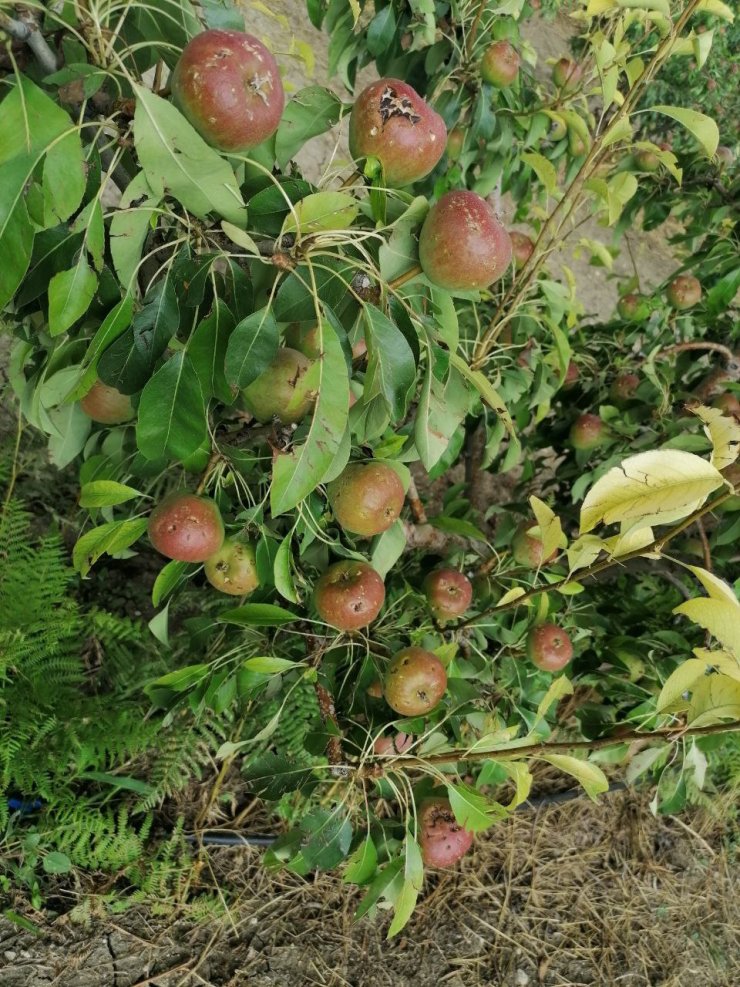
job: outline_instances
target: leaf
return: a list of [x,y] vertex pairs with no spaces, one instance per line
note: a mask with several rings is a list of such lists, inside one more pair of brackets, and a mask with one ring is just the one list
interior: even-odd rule
[[[24,157],[0,165],[0,247],[4,261],[0,265],[0,311],[4,308],[11,299],[22,282],[30,263],[35,235],[35,228],[30,219],[23,195],[25,183],[32,166]],[[4,109],[10,96],[2,104]]]
[[[740,609],[740,605],[733,590],[728,584],[713,573],[699,566],[686,565],[687,569],[692,572],[701,583],[711,598],[731,603]],[[738,615],[740,619],[740,611]]]
[[180,324],[180,310],[171,267],[166,277],[156,283],[147,294],[143,308],[134,316],[131,327],[123,332],[102,354],[98,362],[98,372],[101,380],[125,394],[135,394],[148,382],[156,363],[164,352]]
[[369,403],[373,397],[381,396],[393,421],[399,421],[405,414],[409,398],[415,382],[416,370],[413,352],[402,332],[384,313],[374,306],[368,305],[363,308],[363,318],[368,349],[368,366],[365,385],[365,402]]
[[701,679],[695,684],[687,713],[687,723],[693,727],[698,727],[720,722],[740,720],[740,683],[723,675],[714,675]]
[[694,454],[678,450],[657,450],[629,457],[598,480],[588,493],[581,508],[580,525],[581,534],[592,530],[597,523],[630,522],[631,528],[670,523],[686,516],[703,504],[709,494],[724,482],[722,475],[709,463]]
[[535,496],[531,496],[529,500],[539,528],[538,536],[542,543],[542,557],[547,559],[558,549],[565,548],[567,541],[563,532],[560,520],[544,502]]
[[672,613],[678,613],[686,616],[692,621],[706,630],[731,652],[740,658],[740,606],[721,599],[705,598],[699,598],[686,601],[674,609]]
[[369,912],[378,902],[382,898],[392,902],[396,901],[403,885],[404,879],[402,873],[404,862],[403,858],[397,857],[388,864],[373,880],[355,912],[355,919],[359,919]]
[[291,660],[275,657],[258,656],[245,660],[241,665],[249,671],[259,674],[270,675],[279,674],[297,668],[297,663]]
[[276,801],[285,793],[299,790],[304,787],[312,777],[312,770],[302,765],[297,765],[294,759],[272,753],[267,753],[251,760],[241,768],[241,776],[248,791],[268,801]]
[[147,688],[161,688],[177,692],[184,692],[201,682],[210,674],[211,666],[205,662],[184,667],[165,674],[149,684]]
[[165,647],[169,647],[169,601],[163,609],[148,621],[148,628],[155,638]]
[[469,404],[469,394],[462,375],[452,367],[445,385],[435,376],[430,360],[427,364],[414,425],[415,444],[424,467],[429,471],[437,464],[448,448],[452,437],[462,422],[467,412]]
[[97,480],[85,484],[82,488],[79,501],[80,506],[84,508],[97,508],[118,505],[140,496],[141,492],[134,488],[114,481],[104,480]]
[[268,308],[263,308],[240,321],[230,335],[227,346],[225,360],[225,374],[229,383],[243,390],[266,370],[277,354],[279,343],[279,329],[274,317]]
[[689,406],[689,410],[703,421],[705,432],[712,443],[713,449],[711,460],[712,465],[718,470],[722,470],[734,463],[740,454],[740,423],[733,417],[723,413],[721,409],[707,407],[701,404],[693,406]]
[[359,203],[350,193],[337,191],[323,191],[309,195],[295,204],[294,211],[287,215],[283,227],[283,233],[299,231],[301,236],[325,230],[343,230],[351,226],[359,211]]
[[97,378],[97,366],[99,355],[117,338],[126,330],[131,323],[133,315],[134,302],[132,296],[126,296],[110,310],[100,325],[88,347],[83,360],[83,364],[86,368],[77,385],[69,396],[71,400],[78,400],[87,393]]
[[696,10],[705,11],[729,22],[734,23],[734,14],[731,8],[720,0],[701,0]]
[[365,840],[355,849],[349,858],[342,879],[343,883],[349,883],[359,885],[366,884],[375,873],[377,867],[378,857],[375,845],[371,837],[367,836]]
[[222,622],[248,626],[263,627],[281,626],[299,619],[298,615],[276,605],[253,603],[225,611],[219,615],[218,620]]
[[503,400],[484,375],[479,371],[473,371],[459,354],[450,354],[451,362],[460,372],[476,389],[485,403],[497,414],[511,437],[515,438],[515,432],[513,422],[506,406]]
[[273,575],[275,587],[280,595],[290,602],[298,604],[300,600],[295,587],[292,570],[292,540],[293,530],[287,534],[278,547],[273,564]]
[[224,369],[228,343],[235,326],[234,318],[230,310],[221,299],[216,298],[211,311],[196,327],[188,343],[187,352],[200,382],[204,398],[216,397],[224,404],[231,404],[234,397],[226,378]]
[[572,542],[566,551],[571,574],[578,569],[590,566],[606,548],[606,541],[594,535],[587,534],[581,536]]
[[61,851],[52,851],[44,855],[43,860],[43,868],[46,873],[51,874],[65,874],[70,872],[72,868],[72,863],[69,857]]
[[595,801],[597,795],[607,791],[609,787],[608,781],[602,770],[596,764],[567,755],[551,754],[540,758],[558,769],[574,777],[582,786],[590,798]]
[[468,785],[460,783],[456,784],[447,783],[447,792],[451,807],[458,823],[468,831],[476,833],[487,829],[506,814],[502,807]]
[[156,578],[152,590],[152,606],[158,607],[188,573],[194,571],[196,567],[187,563],[174,560],[168,563],[161,569]]
[[[515,782],[515,792],[511,802],[505,807],[509,810],[512,810],[523,803],[528,799],[531,789],[533,781],[533,776],[528,766],[522,761],[507,761],[502,760],[496,762],[509,776]],[[556,678],[555,682],[560,681]]]
[[87,532],[79,538],[73,550],[73,565],[83,578],[99,558],[104,554],[113,555],[127,548],[139,539],[147,529],[147,519],[139,518],[106,523]]
[[44,199],[44,223],[46,227],[51,227],[67,220],[78,208],[85,192],[86,180],[84,154],[79,130],[75,129],[49,147],[44,162],[42,184]]
[[114,211],[110,224],[109,245],[114,268],[121,284],[127,293],[132,293],[136,288],[136,277],[145,241],[151,229],[151,222],[162,196],[152,191],[143,172],[139,172],[125,189],[118,208]]
[[657,112],[676,120],[689,130],[696,139],[702,146],[708,158],[713,158],[719,144],[719,130],[717,124],[711,117],[692,109],[681,107],[658,105],[650,108],[650,112]]
[[222,157],[205,143],[201,137],[173,105],[142,86],[135,84],[136,106],[134,121],[134,141],[140,162],[150,186],[160,198],[167,192],[172,195],[187,209],[200,219],[205,219],[211,211],[236,225],[246,226],[246,210],[232,169]]
[[115,775],[103,772],[93,771],[85,771],[79,775],[80,779],[95,781],[101,784],[109,785],[113,787],[136,792],[138,795],[147,796],[152,794],[157,790],[151,785],[138,779],[123,775]]
[[370,556],[370,562],[373,568],[384,579],[404,552],[406,545],[406,531],[401,521],[397,520],[384,532],[375,539]]
[[696,648],[695,652],[699,657],[685,660],[673,671],[664,684],[658,697],[656,707],[658,711],[678,712],[688,708],[690,700],[683,698],[684,693],[690,693],[697,681],[713,673],[721,673],[740,682],[740,661],[727,653]]
[[69,404],[54,409],[48,413],[49,423],[56,433],[51,435],[49,441],[49,453],[51,462],[59,469],[63,469],[68,465],[82,452],[92,427],[92,423],[88,416],[84,413],[78,404]]
[[222,229],[232,242],[254,256],[259,256],[259,248],[250,235],[244,230],[230,223],[224,221],[220,224]]
[[551,706],[567,695],[571,695],[575,692],[572,682],[564,675],[560,675],[553,679],[548,688],[544,696],[540,701],[537,708],[537,720],[544,718]]
[[627,554],[647,547],[653,543],[654,535],[652,527],[641,527],[639,528],[628,528],[625,534],[620,534],[604,540],[603,546],[610,557],[617,558]]
[[533,152],[524,152],[519,155],[521,161],[522,161],[531,167],[544,187],[548,195],[554,195],[557,190],[557,173],[555,167],[549,160],[539,153]]
[[278,165],[284,170],[290,160],[310,138],[324,133],[331,129],[340,119],[343,111],[343,104],[335,94],[320,86],[310,86],[298,91],[288,103],[283,113],[275,138],[275,154]]
[[187,352],[177,352],[154,375],[143,389],[139,405],[136,432],[137,445],[141,453],[150,460],[175,458],[181,462],[197,450],[208,437],[208,429],[205,402],[201,382]]
[[319,348],[322,355],[315,362],[308,375],[315,373],[318,393],[308,434],[303,444],[277,456],[274,462],[270,497],[271,510],[273,518],[292,509],[321,483],[329,470],[340,447],[348,419],[349,395],[348,371],[338,335],[328,319],[319,321]]
[[632,173],[621,172],[611,178],[607,183],[607,195],[608,221],[609,225],[614,225],[621,215],[624,205],[634,196],[638,189],[638,180]]
[[57,336],[64,332],[82,317],[89,307],[95,294],[98,283],[97,274],[90,268],[83,250],[76,264],[72,269],[58,273],[52,279],[49,285],[49,332],[51,336]]
[[390,939],[403,929],[408,922],[415,908],[419,892],[408,879],[404,879],[402,887],[398,896],[395,901],[394,910],[394,916],[387,934],[387,938]]

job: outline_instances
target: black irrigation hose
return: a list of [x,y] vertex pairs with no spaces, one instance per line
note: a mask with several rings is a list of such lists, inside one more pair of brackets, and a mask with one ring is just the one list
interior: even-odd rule
[[[205,846],[235,847],[242,846],[270,847],[277,841],[278,837],[272,836],[249,836],[227,831],[217,831],[205,831],[199,834],[185,834],[185,838],[189,843]],[[561,804],[580,798],[586,793],[581,789],[572,789],[563,792],[546,795],[527,800],[519,805],[515,811],[535,811],[548,805]],[[626,790],[627,786],[620,781],[609,785],[607,793]]]

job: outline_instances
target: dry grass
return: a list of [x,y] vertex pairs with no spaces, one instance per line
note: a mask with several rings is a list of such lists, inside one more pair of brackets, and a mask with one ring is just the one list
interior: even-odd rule
[[[483,839],[458,870],[429,876],[423,903],[402,936],[388,943],[386,915],[354,924],[351,915],[359,897],[332,875],[306,881],[287,874],[270,875],[260,867],[257,850],[208,850],[199,875],[204,889],[219,886],[229,903],[221,917],[197,925],[192,915],[163,920],[143,911],[131,912],[84,932],[62,917],[50,928],[47,942],[26,944],[33,956],[19,980],[0,978],[6,987],[108,987],[253,987],[437,987],[738,987],[740,983],[740,884],[732,835],[722,823],[698,811],[680,820],[652,818],[645,798],[619,792],[595,806],[583,800],[516,816]],[[9,947],[0,932],[0,954]]]

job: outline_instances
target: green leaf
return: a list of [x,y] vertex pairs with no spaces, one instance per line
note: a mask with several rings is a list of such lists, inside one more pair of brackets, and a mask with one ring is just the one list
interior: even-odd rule
[[113,307],[100,325],[88,347],[83,360],[83,364],[86,369],[76,386],[69,396],[70,400],[78,400],[86,394],[97,378],[97,365],[100,354],[130,326],[133,315],[134,304],[132,296],[126,296]]
[[241,776],[248,791],[268,801],[277,801],[285,793],[299,790],[307,785],[312,776],[312,769],[295,763],[295,759],[272,753],[268,753],[253,759],[241,768]]
[[231,404],[234,397],[225,375],[224,366],[229,339],[235,325],[233,315],[224,302],[217,298],[209,315],[198,324],[189,341],[187,352],[201,384],[204,398],[216,397],[224,404]]
[[241,665],[249,671],[259,674],[269,675],[280,674],[287,671],[293,670],[297,667],[297,663],[290,660],[277,657],[261,656],[257,656],[246,660]]
[[435,375],[430,361],[428,361],[418,405],[414,426],[415,445],[424,467],[429,471],[437,464],[448,448],[451,440],[466,415],[469,404],[469,393],[461,374],[451,367],[447,381],[444,385]]
[[303,444],[277,456],[274,463],[270,497],[271,510],[273,518],[292,509],[321,483],[330,469],[341,445],[348,419],[349,389],[347,366],[338,335],[328,319],[319,321],[319,345],[321,356],[314,363],[307,376],[315,375],[315,385],[318,393],[309,431]]
[[160,198],[167,192],[172,195],[187,209],[200,219],[205,219],[211,211],[236,225],[246,226],[246,210],[232,169],[216,151],[209,147],[173,105],[142,86],[135,84],[136,108],[134,119],[134,140],[139,159],[150,186]]
[[151,785],[138,779],[123,775],[116,775],[95,771],[85,771],[79,775],[80,779],[94,781],[117,788],[132,791],[144,797],[151,795],[155,792],[155,788]]
[[539,180],[543,185],[548,195],[554,195],[557,190],[557,173],[555,167],[549,160],[539,153],[533,152],[524,152],[520,154],[520,160],[530,166],[537,176]]
[[156,578],[152,590],[152,605],[158,607],[162,602],[177,586],[189,572],[193,571],[196,567],[184,562],[173,560],[168,563],[161,569]]
[[82,488],[79,503],[82,508],[97,508],[118,505],[140,496],[140,491],[124,484],[107,480],[96,480],[85,484]]
[[379,575],[384,579],[404,552],[406,545],[406,531],[401,521],[397,520],[384,532],[376,538],[373,544],[370,560],[372,566]]
[[574,691],[573,683],[564,675],[560,675],[552,680],[545,694],[538,704],[537,711],[537,720],[544,718],[551,706],[567,695],[572,695]]
[[678,450],[655,450],[627,458],[618,467],[614,467],[594,484],[585,498],[581,509],[580,526],[581,533],[589,532],[601,521],[607,524],[619,522],[632,528],[671,523],[684,517],[700,507],[712,491],[723,484],[723,477],[711,464],[694,454]]
[[246,252],[255,256],[259,256],[259,247],[248,233],[233,224],[224,221],[220,224],[222,229],[232,242],[246,251]]
[[45,872],[49,874],[65,874],[70,872],[72,868],[72,863],[69,857],[61,851],[52,851],[43,856],[43,867]]
[[459,354],[451,354],[450,358],[453,365],[476,389],[485,403],[498,415],[510,436],[515,437],[514,425],[505,403],[498,393],[485,376],[479,371],[473,371]]
[[142,454],[149,460],[174,458],[182,462],[199,448],[208,436],[208,428],[204,395],[200,379],[187,352],[177,352],[154,375],[142,391],[138,412],[136,431],[137,445]]
[[280,626],[298,620],[299,616],[277,605],[253,603],[228,610],[219,615],[218,620],[222,622],[248,626],[265,627]]
[[126,293],[132,294],[136,289],[136,276],[147,236],[151,230],[152,219],[157,210],[162,197],[152,190],[143,172],[139,172],[125,189],[118,208],[114,212],[110,223],[109,242],[113,265],[120,282]]
[[340,803],[331,810],[318,808],[308,813],[301,822],[300,827],[302,838],[299,852],[291,863],[291,867],[301,873],[305,873],[310,870],[328,870],[337,866],[347,855],[352,839],[352,826]]
[[[0,265],[0,311],[6,306],[22,282],[30,263],[35,235],[35,228],[30,219],[23,195],[24,186],[30,172],[31,166],[25,158],[18,158],[0,166],[0,249],[4,261]],[[9,97],[2,104],[4,109]]]
[[596,764],[567,755],[556,754],[544,755],[541,759],[577,779],[591,799],[595,801],[598,794],[605,792],[609,789],[609,782],[603,772]]
[[296,203],[293,211],[286,216],[283,228],[284,233],[299,231],[301,236],[325,230],[341,230],[350,227],[359,212],[359,203],[350,193],[337,191],[322,191],[308,196]]
[[47,413],[50,426],[54,430],[49,439],[49,453],[51,462],[59,469],[65,468],[83,450],[93,423],[77,404],[68,404],[54,409]]
[[355,919],[359,919],[369,912],[378,902],[382,898],[395,903],[403,886],[404,879],[402,872],[404,861],[400,856],[393,860],[374,878],[355,913]]
[[447,792],[451,807],[457,821],[462,827],[471,832],[477,833],[485,830],[506,815],[505,810],[498,804],[490,801],[487,797],[468,785],[460,783],[456,784],[447,783]]
[[273,574],[276,590],[288,601],[298,605],[300,601],[293,578],[292,567],[292,539],[293,531],[290,531],[282,541],[276,553],[273,565]]
[[403,885],[399,894],[395,901],[394,916],[388,931],[387,938],[390,939],[401,931],[408,922],[415,908],[419,892],[408,879],[404,879]]
[[181,668],[166,674],[149,683],[147,689],[157,688],[170,690],[176,692],[184,692],[202,681],[210,674],[211,666],[205,663],[200,663]]
[[343,111],[343,104],[335,94],[320,86],[310,86],[298,91],[288,103],[283,113],[275,138],[275,153],[279,168],[284,169],[290,160],[310,138],[324,133],[331,129],[340,119]]
[[102,354],[98,362],[98,373],[103,382],[126,394],[134,394],[147,383],[157,362],[166,349],[180,322],[180,310],[171,267],[166,276],[155,284],[147,294],[143,308],[134,316],[131,327],[125,330]]
[[349,858],[342,879],[343,883],[349,883],[359,885],[366,884],[375,873],[377,867],[378,857],[375,845],[371,837],[367,836],[365,840],[355,849]]
[[676,120],[689,130],[696,139],[702,146],[708,158],[712,158],[717,150],[720,138],[718,126],[712,118],[695,110],[687,108],[661,105],[651,107],[651,112],[657,112]]
[[76,264],[72,269],[58,273],[52,279],[49,286],[49,332],[51,336],[57,336],[64,332],[82,317],[89,307],[95,294],[98,283],[97,274],[90,268],[83,250]]
[[85,576],[97,560],[104,554],[113,555],[129,547],[143,535],[147,528],[147,519],[141,518],[106,523],[87,532],[78,539],[73,551],[73,565],[80,575]]
[[416,369],[413,352],[402,332],[381,310],[369,304],[362,310],[369,356],[364,395],[366,404],[375,396],[382,397],[394,422],[403,418],[415,383]]
[[279,329],[274,317],[268,308],[263,308],[240,321],[230,335],[227,346],[225,360],[225,373],[228,383],[243,390],[266,370],[277,354],[279,343]]

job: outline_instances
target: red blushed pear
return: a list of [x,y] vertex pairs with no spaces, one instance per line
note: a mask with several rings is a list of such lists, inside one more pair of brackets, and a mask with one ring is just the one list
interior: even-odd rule
[[374,742],[373,749],[374,754],[379,755],[393,755],[405,753],[412,745],[414,741],[414,735],[399,732],[391,737],[386,736],[380,737]]
[[591,450],[601,445],[606,441],[607,435],[606,425],[598,415],[587,413],[579,416],[573,424],[570,431],[570,443],[576,450]]
[[174,560],[193,563],[205,562],[220,550],[224,541],[224,524],[217,504],[210,498],[188,493],[173,493],[162,500],[151,512],[148,525],[148,533],[153,547],[164,556]]
[[698,279],[691,275],[681,275],[674,279],[668,287],[666,293],[669,304],[674,308],[680,311],[688,310],[698,304],[702,297],[702,287]]
[[482,80],[497,88],[505,88],[513,84],[518,75],[521,61],[519,54],[513,46],[506,40],[500,40],[489,46],[482,58],[480,69]]
[[80,407],[92,420],[101,424],[112,425],[122,424],[131,420],[136,414],[129,396],[123,394],[113,387],[109,386],[98,380],[80,401]]
[[573,389],[580,379],[580,371],[577,364],[571,360],[568,364],[561,388],[563,391],[569,391]]
[[206,561],[204,569],[207,580],[217,590],[228,595],[241,596],[251,594],[260,584],[256,566],[255,546],[251,544],[239,542],[233,539],[226,539],[220,549]]
[[424,273],[434,285],[450,291],[484,289],[500,279],[510,265],[512,256],[512,244],[508,233],[489,204],[475,192],[460,190],[446,193],[431,207],[422,227],[419,243],[419,260]]
[[385,463],[376,461],[367,463],[350,463],[336,479],[327,485],[327,494],[334,516],[343,530],[364,537],[372,537],[386,530],[399,518],[404,504],[405,494],[402,482],[394,469]]
[[544,546],[540,537],[530,532],[537,527],[536,522],[524,522],[518,526],[514,533],[511,544],[512,556],[517,564],[532,569],[537,569],[553,560],[558,552],[554,550],[546,559],[544,555]]
[[302,420],[309,411],[315,399],[315,395],[301,384],[311,365],[311,361],[302,353],[289,347],[280,349],[270,366],[242,392],[243,401],[248,410],[261,422],[268,423],[276,416],[283,423],[296,423]]
[[346,560],[329,566],[317,582],[314,591],[314,603],[321,618],[330,625],[344,631],[353,631],[368,625],[378,616],[385,599],[385,588],[381,576],[367,563],[351,560]]
[[529,259],[534,249],[534,243],[530,237],[518,231],[510,231],[509,235],[511,242],[515,268],[518,271],[522,269]]
[[583,71],[581,67],[578,63],[571,59],[564,57],[556,62],[553,66],[552,75],[553,80],[556,86],[565,92],[570,92],[576,89],[583,77]]
[[467,610],[472,602],[473,592],[472,583],[463,573],[455,569],[444,567],[435,570],[427,575],[424,581],[424,592],[432,612],[438,620],[444,621],[462,616]]
[[428,714],[438,705],[447,688],[447,677],[445,669],[439,658],[431,652],[416,646],[410,646],[399,651],[389,662],[384,681],[384,695],[387,703],[393,710],[403,716],[416,716]]
[[272,54],[257,38],[240,31],[213,29],[198,34],[186,45],[172,75],[171,88],[174,100],[188,120],[208,144],[225,152],[244,153],[268,139],[277,129],[284,109],[285,97],[277,64]]
[[448,800],[443,798],[433,798],[424,801],[420,807],[419,818],[419,843],[425,865],[432,867],[450,867],[466,854],[474,841],[474,834],[461,826],[457,821]]
[[430,173],[443,155],[447,141],[447,131],[443,120],[412,87],[397,79],[382,79],[365,88],[358,97],[350,114],[349,133],[350,152],[355,159],[376,158],[382,163],[384,181],[391,187],[401,187],[420,180]]
[[610,398],[615,405],[620,406],[627,403],[633,399],[640,382],[638,375],[627,373],[617,375],[610,387],[609,394]]
[[545,623],[531,629],[527,637],[527,654],[530,660],[540,669],[549,672],[557,672],[566,666],[573,656],[573,647],[569,636],[563,629],[552,623]]
[[650,305],[648,299],[644,296],[638,293],[629,293],[622,296],[619,300],[617,306],[617,310],[620,318],[627,322],[640,323],[648,319],[650,315]]

